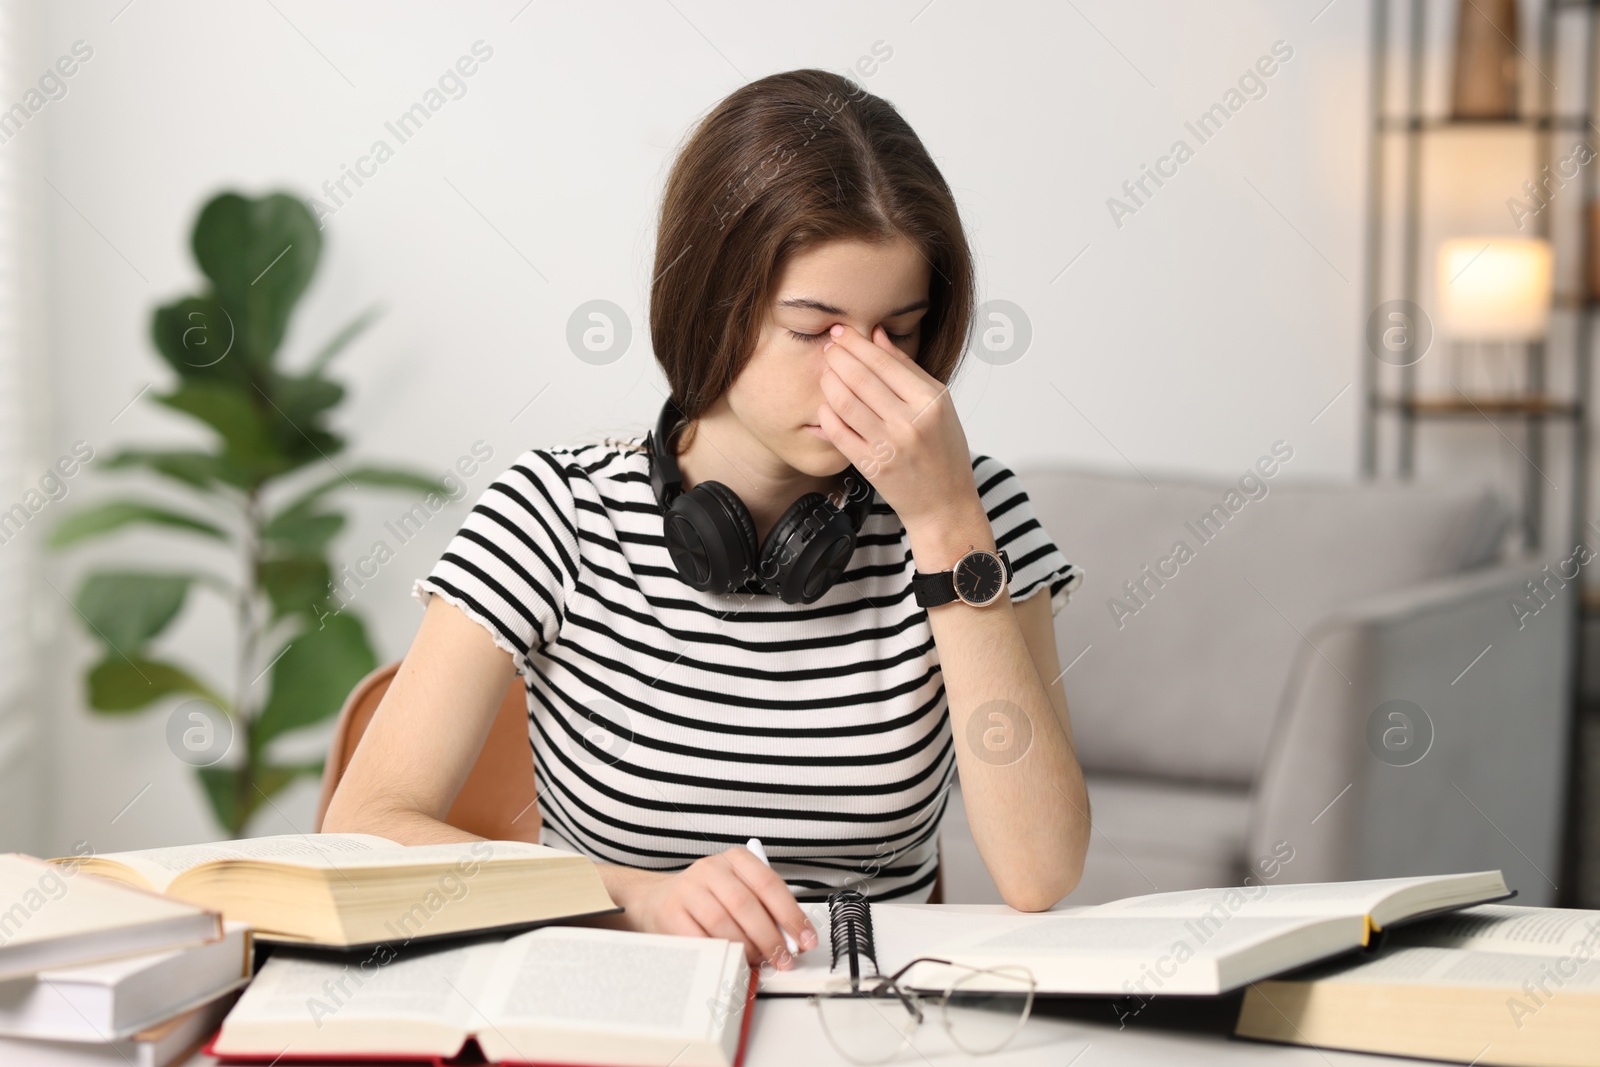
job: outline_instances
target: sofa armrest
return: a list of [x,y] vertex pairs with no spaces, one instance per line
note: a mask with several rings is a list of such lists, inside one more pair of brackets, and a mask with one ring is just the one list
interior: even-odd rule
[[[1245,862],[1258,880],[1306,882],[1502,869],[1520,904],[1541,905],[1555,901],[1564,801],[1569,714],[1568,677],[1578,582],[1553,578],[1557,568],[1522,560],[1436,579],[1353,604],[1308,629],[1290,671],[1254,795]],[[1528,592],[1527,582],[1545,583],[1543,605]]]

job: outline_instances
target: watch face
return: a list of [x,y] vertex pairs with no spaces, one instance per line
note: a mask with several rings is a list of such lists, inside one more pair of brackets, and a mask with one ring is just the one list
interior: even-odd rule
[[980,607],[991,602],[999,596],[1004,582],[1004,571],[999,556],[979,550],[963,556],[954,567],[953,580],[956,593],[963,601]]

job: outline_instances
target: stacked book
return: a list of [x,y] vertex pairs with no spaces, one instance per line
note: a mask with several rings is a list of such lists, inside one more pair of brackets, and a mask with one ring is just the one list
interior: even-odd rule
[[639,1064],[736,1063],[746,1042],[757,981],[739,942],[582,926],[582,920],[619,913],[590,858],[513,840],[405,847],[369,834],[316,834],[269,837],[47,861],[13,854],[0,857],[0,1065],[7,1067],[169,1067],[203,1049],[227,1062],[260,1064],[382,1059],[435,1062],[478,1051],[495,1063]]
[[73,1067],[99,1064],[164,1067],[193,1053],[217,1028],[251,974],[251,939],[247,924],[226,921],[215,911],[81,874],[71,864],[56,865],[18,854],[0,854],[0,1062],[10,1067]]

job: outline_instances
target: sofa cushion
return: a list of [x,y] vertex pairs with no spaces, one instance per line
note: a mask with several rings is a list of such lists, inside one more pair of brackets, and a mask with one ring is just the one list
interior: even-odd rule
[[[1247,869],[1244,854],[1251,798],[1247,790],[1229,787],[1185,785],[1118,775],[1085,775],[1093,829],[1081,882],[1062,902],[1068,905],[1090,905],[1154,892],[1241,884]],[[941,830],[941,857],[946,903],[999,903],[1003,902],[978,853],[966,818],[959,787],[954,789]]]
[[1314,654],[1317,624],[1331,611],[1361,598],[1497,559],[1510,518],[1491,488],[1472,483],[1289,481],[1281,455],[1236,481],[1184,478],[1148,471],[1156,489],[1142,478],[1059,466],[1017,466],[1038,518],[1068,558],[1084,569],[1087,579],[1055,621],[1079,761],[1089,770],[1248,786],[1256,779],[1275,712],[1295,654]]

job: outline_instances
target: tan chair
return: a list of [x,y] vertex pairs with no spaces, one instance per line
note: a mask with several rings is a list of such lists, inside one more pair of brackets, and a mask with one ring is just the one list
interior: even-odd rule
[[[528,732],[527,699],[523,677],[514,674],[498,713],[476,761],[444,820],[450,825],[492,840],[514,840],[539,843],[541,821],[536,802],[537,789]],[[353,688],[340,711],[326,760],[314,829],[320,833],[332,796],[362,735],[397,672],[400,660],[374,669]],[[942,903],[942,860],[928,902]]]
[[[495,720],[474,765],[444,820],[450,825],[492,840],[513,840],[539,844],[541,819],[536,802],[537,788],[528,731],[527,698],[522,676],[513,675]],[[331,799],[362,735],[397,672],[400,660],[375,669],[355,685],[341,709],[326,761],[314,827],[319,833]]]

